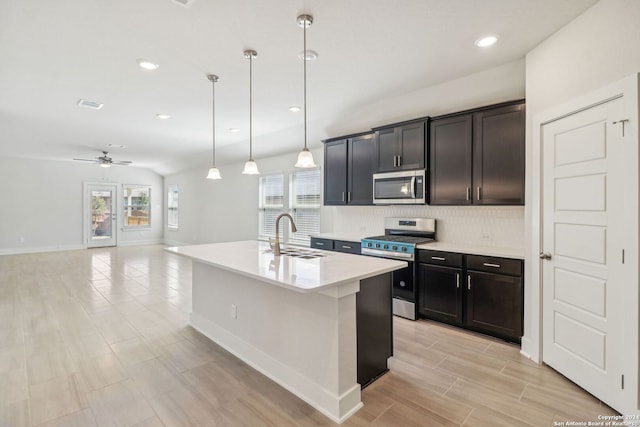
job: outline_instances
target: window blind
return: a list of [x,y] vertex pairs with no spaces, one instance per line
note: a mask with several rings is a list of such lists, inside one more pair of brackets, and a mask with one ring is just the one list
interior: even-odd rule
[[278,215],[283,212],[285,199],[284,194],[284,174],[276,174],[274,175],[265,175],[260,177],[259,184],[259,222],[258,237],[262,239],[275,238],[275,221]]
[[308,245],[310,242],[310,236],[320,232],[320,210],[321,204],[320,183],[321,175],[319,169],[292,172],[290,176],[290,213],[293,217],[298,231],[290,234],[289,242]]

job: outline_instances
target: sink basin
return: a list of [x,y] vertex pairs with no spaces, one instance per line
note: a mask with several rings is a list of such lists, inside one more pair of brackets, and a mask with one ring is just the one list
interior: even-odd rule
[[[285,247],[286,248],[281,248],[280,252],[281,256],[295,257],[303,259],[313,259],[317,258],[326,257],[327,254],[317,251],[305,248],[301,248]],[[265,253],[273,253],[273,250],[266,250]]]

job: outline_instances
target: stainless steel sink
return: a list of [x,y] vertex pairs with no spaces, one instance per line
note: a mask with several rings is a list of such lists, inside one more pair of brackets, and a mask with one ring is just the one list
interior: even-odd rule
[[[303,259],[312,259],[324,257],[328,256],[328,254],[321,252],[305,248],[285,247],[280,249],[280,255],[282,256],[295,257]],[[273,253],[273,250],[266,250],[265,253]]]

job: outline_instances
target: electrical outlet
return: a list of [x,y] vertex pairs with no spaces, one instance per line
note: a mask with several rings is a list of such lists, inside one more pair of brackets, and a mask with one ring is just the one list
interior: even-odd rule
[[489,232],[485,231],[481,233],[481,240],[484,241],[491,241],[492,239],[492,234]]
[[233,319],[237,319],[237,306],[235,304],[231,304],[231,316]]

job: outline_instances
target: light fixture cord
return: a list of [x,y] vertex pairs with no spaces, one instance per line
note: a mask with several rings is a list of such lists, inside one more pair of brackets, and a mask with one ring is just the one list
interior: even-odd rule
[[304,73],[304,77],[303,81],[304,89],[303,91],[304,95],[304,131],[304,149],[307,150],[307,69],[306,71],[307,63],[307,56],[306,39],[307,23],[307,19],[305,18],[303,26],[303,56],[304,68],[303,66]]
[[215,168],[216,167],[215,148],[215,77],[212,81],[212,124],[213,122],[212,129],[212,142],[213,146],[212,159],[213,167]]
[[250,104],[250,155],[249,160],[253,162],[252,153],[252,67],[253,55],[249,53],[250,71]]

